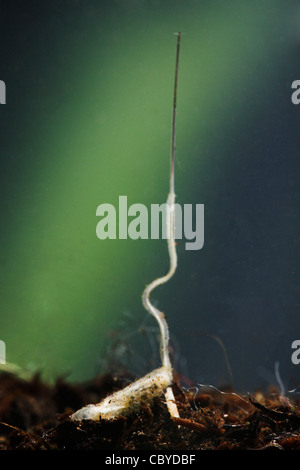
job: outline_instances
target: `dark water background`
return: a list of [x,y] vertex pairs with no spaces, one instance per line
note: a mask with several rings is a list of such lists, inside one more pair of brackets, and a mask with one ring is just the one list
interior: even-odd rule
[[291,83],[300,78],[300,7],[297,1],[171,1],[56,1],[0,2],[0,77],[7,85],[7,104],[0,107],[1,172],[0,337],[7,345],[7,361],[32,370],[41,369],[51,377],[63,374],[72,379],[83,379],[97,374],[109,359],[121,362],[139,376],[159,361],[155,325],[143,310],[140,296],[145,285],[169,267],[164,241],[98,241],[95,235],[97,205],[103,202],[117,203],[119,195],[126,194],[131,201],[147,204],[164,202],[167,194],[172,93],[176,41],[172,32],[183,30],[179,80],[176,185],[178,203],[205,203],[205,243],[202,251],[185,251],[184,243],[178,242],[179,267],[173,280],[155,293],[154,300],[166,314],[170,325],[174,366],[189,380],[219,386],[230,381],[226,353],[236,388],[244,391],[279,383],[274,371],[277,364],[286,391],[300,384],[300,365],[291,364],[291,343],[300,338],[299,197],[300,106],[291,103]]

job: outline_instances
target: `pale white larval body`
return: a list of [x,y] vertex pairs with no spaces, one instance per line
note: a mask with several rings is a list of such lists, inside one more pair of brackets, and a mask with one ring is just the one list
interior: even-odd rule
[[99,404],[90,404],[74,413],[71,417],[72,420],[77,421],[88,419],[96,421],[103,419],[106,420],[111,420],[117,418],[122,415],[127,415],[138,410],[143,402],[146,403],[153,401],[154,397],[161,395],[164,391],[172,382],[173,377],[171,372],[167,367],[162,367],[152,371],[148,374],[132,383],[123,389],[119,390],[105,398]]

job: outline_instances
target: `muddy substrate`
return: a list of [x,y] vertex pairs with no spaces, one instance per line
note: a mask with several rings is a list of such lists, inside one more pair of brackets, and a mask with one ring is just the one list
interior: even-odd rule
[[185,391],[177,385],[173,387],[180,414],[180,421],[174,422],[169,416],[163,397],[157,399],[150,405],[145,403],[138,413],[109,422],[99,422],[85,421],[81,423],[75,423],[70,420],[70,414],[88,403],[96,403],[107,394],[128,384],[128,380],[112,377],[108,375],[102,376],[89,383],[74,385],[62,380],[50,386],[42,381],[36,376],[29,380],[23,380],[11,374],[0,373],[0,450],[123,450],[179,451],[192,450],[252,450],[257,449],[300,450],[300,401],[291,401],[279,396],[275,389],[265,394],[258,392],[252,395],[240,396],[232,391],[207,389]]

